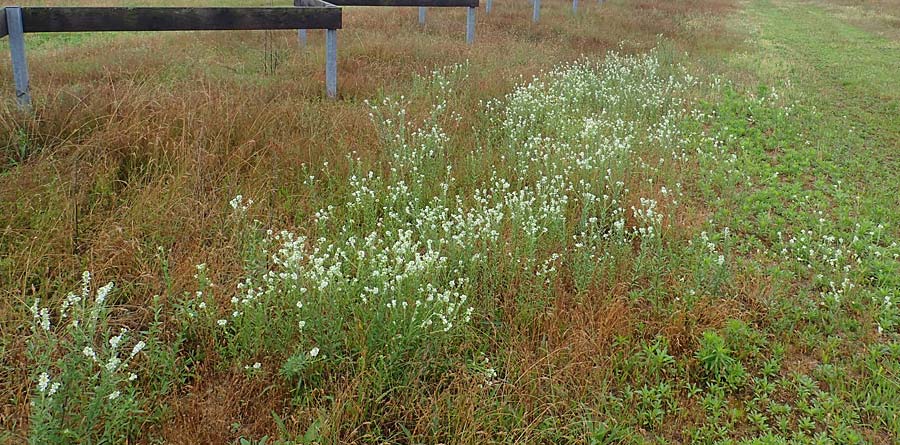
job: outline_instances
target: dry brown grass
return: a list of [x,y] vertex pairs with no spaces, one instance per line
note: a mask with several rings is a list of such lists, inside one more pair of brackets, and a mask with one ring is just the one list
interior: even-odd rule
[[290,400],[290,396],[284,386],[270,384],[261,379],[247,380],[243,374],[230,374],[210,373],[208,377],[186,388],[185,395],[172,401],[172,418],[163,425],[161,434],[168,443],[179,444],[214,443],[226,443],[232,440],[232,423],[238,419],[241,423],[241,430],[243,434],[255,437],[273,433],[274,427],[270,413],[281,412]]
[[[675,2],[659,0],[583,4],[578,17],[571,17],[569,1],[546,1],[539,25],[531,25],[528,1],[497,0],[490,16],[479,10],[476,45],[464,45],[464,11],[429,9],[426,30],[416,27],[415,9],[346,8],[339,40],[339,101],[324,100],[324,54],[322,32],[311,31],[309,49],[298,50],[293,32],[150,33],[84,37],[75,44],[28,36],[34,116],[17,115],[6,100],[0,116],[4,154],[0,184],[0,327],[11,366],[3,369],[0,391],[5,397],[0,417],[1,428],[20,431],[25,426],[27,383],[21,334],[25,329],[25,300],[65,294],[83,269],[92,270],[99,281],[114,280],[124,286],[117,302],[143,308],[154,294],[169,298],[191,288],[194,263],[209,263],[216,282],[229,289],[240,267],[233,240],[224,230],[226,202],[237,193],[253,196],[261,203],[257,216],[280,226],[303,226],[305,221],[295,219],[316,202],[298,187],[303,164],[319,165],[327,159],[339,168],[346,152],[375,155],[380,146],[363,100],[407,89],[414,74],[468,60],[472,67],[467,89],[459,98],[463,110],[475,110],[479,100],[502,95],[518,82],[558,63],[621,48],[625,52],[648,50],[663,36],[679,48],[708,57],[730,47],[736,40],[709,18],[730,12],[734,6],[729,0]],[[510,399],[530,400],[526,419],[539,419],[544,411],[576,408],[543,403],[540,396],[567,388],[586,395],[604,381],[613,337],[630,334],[637,320],[668,337],[674,348],[681,348],[701,329],[721,321],[730,308],[701,306],[670,320],[653,320],[622,298],[625,288],[614,285],[582,302],[562,295],[556,302],[560,307],[541,329],[549,339],[525,332],[508,353],[508,360],[521,363],[521,375],[504,389]],[[168,442],[223,443],[236,437],[227,426],[239,421],[242,435],[272,434],[274,426],[270,413],[283,407],[288,389],[277,383],[267,386],[209,368],[171,399],[172,414],[160,433]],[[426,406],[384,406],[382,412],[413,418],[449,418],[448,435],[463,444],[478,441],[481,434],[492,436],[475,413],[479,402],[477,382],[454,380]],[[360,381],[341,382],[330,424],[348,426],[339,433],[345,441],[365,441],[368,422],[350,404]],[[263,45],[270,35],[282,62],[273,75],[263,74]],[[167,245],[172,284],[167,286],[155,248]],[[51,5],[101,5],[105,2],[55,1]],[[32,153],[21,159],[16,149],[23,138]],[[4,81],[0,94],[12,98],[12,86]],[[0,62],[4,79],[10,76],[9,60]],[[460,134],[474,116],[464,114]],[[531,424],[514,433],[526,438]],[[289,426],[309,422],[288,418]],[[390,402],[402,405],[402,393]]]

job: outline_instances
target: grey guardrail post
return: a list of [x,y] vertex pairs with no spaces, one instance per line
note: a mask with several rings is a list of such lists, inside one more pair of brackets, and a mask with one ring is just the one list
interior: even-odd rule
[[533,0],[533,20],[534,24],[539,22],[540,14],[540,0]]
[[333,99],[337,97],[337,29],[326,29],[326,36],[326,93],[327,97]]
[[9,42],[15,87],[15,92],[17,105],[20,110],[27,111],[31,110],[31,101],[27,61],[25,52],[24,31],[21,8],[16,6],[5,8],[5,12],[9,36]]
[[424,26],[425,26],[426,22],[426,14],[427,8],[425,7],[418,7],[418,21],[419,25]]
[[299,45],[303,48],[305,48],[307,44],[307,30],[305,29],[299,29],[298,32],[298,39]]
[[573,0],[573,13],[577,14],[578,6],[578,0]]
[[492,0],[487,0],[486,3],[486,13],[488,14],[491,12],[492,8]]
[[474,43],[475,35],[475,14],[476,8],[472,7],[467,7],[467,25],[466,42],[470,45]]

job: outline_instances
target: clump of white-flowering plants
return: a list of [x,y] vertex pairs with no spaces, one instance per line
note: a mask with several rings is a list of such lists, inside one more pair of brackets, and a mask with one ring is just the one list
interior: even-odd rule
[[125,441],[138,430],[141,409],[135,385],[140,376],[130,366],[141,354],[147,344],[138,335],[125,328],[113,328],[108,324],[109,298],[115,284],[111,282],[93,291],[90,273],[84,271],[80,291],[68,294],[57,308],[46,307],[36,298],[30,308],[33,318],[27,351],[33,364],[33,389],[31,393],[30,438],[31,443],[119,443]]
[[[654,51],[646,55],[632,56],[609,55],[603,62],[579,62],[559,68],[517,89],[502,99],[486,104],[492,127],[498,130],[494,139],[501,163],[492,166],[493,190],[485,191],[487,195],[506,197],[511,226],[520,232],[510,239],[510,255],[540,276],[557,269],[544,265],[546,261],[567,261],[571,268],[576,289],[585,289],[598,278],[596,274],[613,267],[617,251],[630,249],[633,242],[639,242],[638,259],[660,254],[662,229],[682,194],[682,185],[677,175],[682,164],[689,159],[691,136],[682,134],[679,123],[690,116],[685,97],[699,82],[681,67],[662,63],[659,51]],[[546,251],[546,246],[556,246],[555,251]]]
[[877,322],[878,333],[895,330],[899,319],[895,306],[896,300],[896,269],[900,253],[900,246],[894,241],[884,242],[891,239],[884,224],[855,224],[852,231],[835,234],[825,225],[825,219],[820,217],[818,222],[808,229],[802,229],[791,235],[777,232],[776,256],[794,264],[797,275],[810,274],[812,287],[818,293],[816,301],[821,305],[836,308],[870,301],[881,308]]
[[[562,268],[572,269],[577,288],[586,289],[616,261],[615,253],[635,249],[657,255],[666,222],[682,193],[677,170],[689,158],[688,137],[681,134],[677,122],[690,116],[683,99],[698,82],[681,67],[661,63],[658,51],[640,56],[609,55],[603,62],[583,61],[566,65],[518,87],[501,99],[484,104],[483,117],[486,127],[476,150],[461,148],[441,127],[460,120],[447,105],[455,93],[445,71],[436,71],[431,86],[433,108],[419,124],[411,122],[404,97],[386,99],[370,106],[385,151],[382,164],[371,166],[350,155],[346,194],[313,212],[314,227],[300,231],[274,230],[251,224],[258,238],[248,256],[266,261],[252,261],[229,306],[215,320],[226,352],[248,370],[268,367],[258,358],[284,351],[289,357],[282,371],[300,377],[323,364],[354,362],[365,356],[366,363],[401,363],[414,354],[436,354],[463,338],[475,319],[494,318],[500,294],[514,289],[524,312],[532,316],[547,309]],[[463,78],[457,66],[450,71],[454,80]],[[315,189],[318,182],[313,176],[304,183]],[[232,205],[237,213],[246,214],[246,207]]]

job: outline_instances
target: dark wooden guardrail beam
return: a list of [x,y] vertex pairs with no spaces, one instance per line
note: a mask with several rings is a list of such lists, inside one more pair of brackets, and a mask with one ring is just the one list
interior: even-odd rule
[[225,7],[42,7],[22,7],[24,32],[88,32],[111,31],[180,31],[292,29],[302,28],[317,29],[341,29],[341,9],[325,6],[295,8],[285,7],[275,8]]

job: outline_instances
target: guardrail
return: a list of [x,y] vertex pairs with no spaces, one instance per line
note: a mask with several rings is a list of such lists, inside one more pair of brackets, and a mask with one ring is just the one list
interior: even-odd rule
[[341,8],[320,0],[305,0],[306,5],[299,7],[267,7],[263,8],[245,7],[21,7],[13,6],[0,8],[0,30],[0,37],[9,36],[17,103],[20,109],[30,109],[31,103],[29,79],[24,38],[24,33],[50,32],[156,31],[268,30],[285,29],[325,29],[328,42],[326,46],[326,95],[332,99],[337,95],[336,33],[342,26]]
[[[419,24],[425,24],[426,7],[467,7],[466,40],[469,45],[475,42],[475,12],[480,0],[329,0],[294,0],[294,7],[20,7],[16,6],[0,7],[0,37],[9,36],[17,105],[22,109],[30,109],[31,101],[29,79],[24,38],[24,33],[52,32],[154,31],[270,30],[285,29],[297,29],[300,45],[306,45],[306,29],[326,29],[326,56],[325,73],[327,98],[337,97],[337,30],[342,28],[342,6],[419,7]],[[539,22],[540,0],[531,0],[533,9],[533,22]],[[573,12],[577,14],[578,0],[572,0]],[[486,12],[491,13],[492,0],[487,0]],[[597,0],[601,5],[605,0]]]

